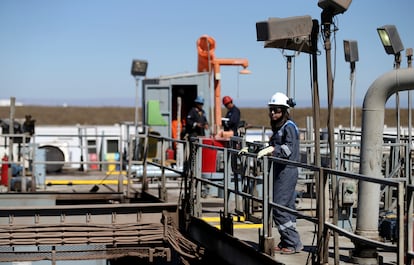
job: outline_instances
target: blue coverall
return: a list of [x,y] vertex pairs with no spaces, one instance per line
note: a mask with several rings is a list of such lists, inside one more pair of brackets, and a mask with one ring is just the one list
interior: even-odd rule
[[[298,167],[274,162],[273,183],[273,199],[275,203],[295,210],[296,191],[295,193],[298,176]],[[299,138],[299,131],[295,123],[291,120],[287,120],[285,124],[277,131],[274,131],[269,142],[269,144],[275,148],[272,155],[276,157],[287,159],[294,161],[300,161]],[[279,248],[288,248],[300,251],[303,246],[301,242],[299,234],[296,228],[296,216],[284,211],[275,208],[273,211],[273,219],[276,225],[280,235],[280,243],[278,244]]]
[[234,134],[234,136],[238,136],[238,128],[240,121],[240,112],[239,108],[234,105],[233,106],[231,109],[230,108],[226,114],[225,118],[229,119],[228,120],[224,122],[224,129],[225,131],[229,131],[232,130]]
[[[207,119],[205,113],[205,111],[196,107],[193,107],[189,112],[186,118],[186,133],[188,133],[190,137],[203,136],[205,136],[205,130],[204,125],[208,124]],[[198,124],[202,126],[200,126],[196,125]]]

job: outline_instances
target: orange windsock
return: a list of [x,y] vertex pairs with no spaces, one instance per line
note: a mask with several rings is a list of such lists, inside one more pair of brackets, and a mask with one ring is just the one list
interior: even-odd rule
[[214,61],[215,57],[214,53],[215,47],[215,39],[207,35],[202,35],[197,41],[198,63],[198,72],[210,72],[212,69],[212,62]]

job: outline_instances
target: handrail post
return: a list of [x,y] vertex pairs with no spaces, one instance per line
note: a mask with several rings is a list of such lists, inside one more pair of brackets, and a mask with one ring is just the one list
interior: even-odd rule
[[397,193],[397,208],[398,232],[397,249],[398,253],[397,254],[397,264],[399,265],[403,265],[404,263],[405,244],[404,243],[405,230],[404,211],[404,192],[405,182],[401,181],[398,182]]
[[166,157],[165,159],[166,154],[165,154],[164,150],[166,150],[165,145],[165,138],[161,138],[161,190],[160,199],[163,201],[167,201],[168,197],[167,195],[166,182],[165,170],[166,162],[165,163]]
[[317,215],[318,221],[318,229],[317,233],[318,233],[317,239],[318,253],[318,264],[328,264],[328,252],[325,247],[330,240],[326,238],[327,236],[327,230],[325,229],[326,211],[329,211],[329,207],[326,207],[326,201],[325,194],[326,182],[325,173],[322,167],[320,167],[318,177],[318,190],[317,207],[318,217]]
[[[405,249],[407,253],[413,250],[413,233],[414,235],[413,228],[413,188],[409,188],[411,187],[409,185],[406,190],[407,202],[407,219],[406,223],[407,227],[406,230],[407,232],[405,236],[406,242]],[[407,254],[407,257],[406,264],[412,264],[412,260],[411,256]]]
[[268,169],[269,161],[268,156],[264,156],[263,161],[263,166],[262,170],[263,174],[263,209],[262,213],[263,225],[263,232],[261,236],[261,240],[262,252],[272,256],[274,255],[274,239],[272,236],[272,208],[268,206],[273,200],[272,192],[270,190],[273,186],[273,178],[271,172],[273,172],[273,162],[269,171]]
[[227,217],[229,213],[228,207],[229,199],[229,190],[228,192],[229,186],[229,182],[230,176],[229,171],[229,167],[231,163],[228,163],[228,160],[231,156],[228,155],[228,150],[226,147],[224,150],[224,180],[223,178],[224,184],[224,193],[223,191],[224,197],[224,217]]
[[195,162],[195,178],[192,182],[192,185],[195,185],[196,193],[196,201],[194,207],[194,211],[195,211],[194,215],[197,217],[201,217],[202,213],[201,197],[202,187],[202,180],[201,182],[202,174],[202,148],[199,144],[198,146],[198,141],[193,143],[194,145],[194,149],[196,153]]

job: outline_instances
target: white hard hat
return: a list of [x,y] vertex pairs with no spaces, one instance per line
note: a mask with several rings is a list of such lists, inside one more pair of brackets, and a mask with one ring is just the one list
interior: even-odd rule
[[290,106],[289,104],[290,100],[286,95],[280,92],[278,92],[273,95],[268,103],[269,106],[283,106],[287,108],[291,107]]

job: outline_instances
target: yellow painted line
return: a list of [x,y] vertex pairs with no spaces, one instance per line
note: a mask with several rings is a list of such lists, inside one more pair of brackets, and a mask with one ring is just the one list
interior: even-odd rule
[[127,175],[127,172],[125,171],[108,171],[107,170],[106,175]]
[[[256,229],[261,228],[264,226],[262,224],[246,223],[238,223],[239,222],[243,222],[245,221],[245,217],[239,216],[241,217],[235,216],[233,216],[233,221],[237,223],[235,223],[233,225],[233,229]],[[220,217],[207,217],[205,216],[200,218],[203,220],[209,223],[213,226],[217,228],[217,229],[221,229],[221,228],[220,224],[211,224],[212,223],[216,223],[220,222]]]
[[[233,227],[233,229],[255,229],[262,228],[262,224],[234,224]],[[213,226],[217,228],[217,229],[221,229],[221,227],[222,226],[218,225]]]
[[[110,185],[116,185],[118,184],[118,180],[47,180],[46,183],[48,185],[101,185],[99,184],[105,185],[103,184]],[[126,185],[128,182],[128,180],[123,180],[123,184]]]
[[[202,217],[203,218],[200,218],[206,222],[220,222],[220,217]],[[245,217],[239,216],[241,217],[235,216],[233,216],[232,220],[236,222],[238,221],[243,222],[245,221]]]

